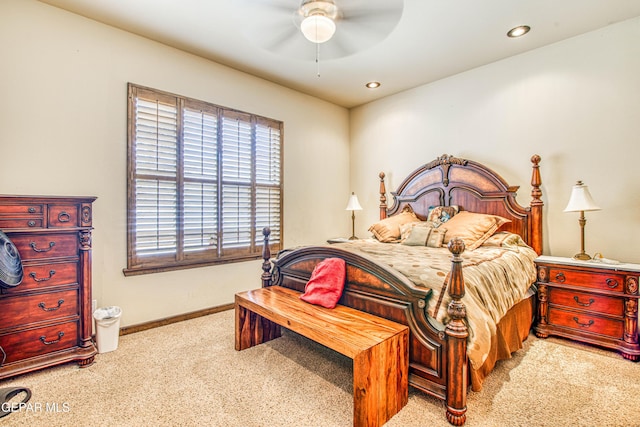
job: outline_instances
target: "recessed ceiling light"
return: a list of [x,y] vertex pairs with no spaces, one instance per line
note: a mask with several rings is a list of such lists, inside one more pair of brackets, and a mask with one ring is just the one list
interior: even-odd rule
[[373,82],[367,82],[365,86],[370,89],[374,89],[380,87],[381,85],[381,83],[376,81],[371,81]]
[[507,32],[507,36],[511,38],[515,38],[520,37],[526,34],[530,31],[530,27],[526,25],[521,25],[523,26],[518,26],[513,28]]

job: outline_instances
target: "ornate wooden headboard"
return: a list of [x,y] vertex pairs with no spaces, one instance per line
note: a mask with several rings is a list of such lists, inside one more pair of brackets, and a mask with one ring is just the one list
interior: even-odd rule
[[498,215],[512,221],[504,225],[500,229],[519,234],[538,254],[542,254],[542,193],[540,189],[541,181],[539,170],[540,156],[532,155],[531,204],[525,208],[516,201],[516,192],[520,186],[509,186],[500,175],[489,168],[476,162],[444,154],[433,161],[424,165],[413,172],[403,181],[395,192],[391,192],[393,203],[391,207],[387,206],[386,190],[384,180],[385,174],[380,172],[380,218],[382,219],[400,212],[408,206],[420,217],[426,218],[429,207],[458,205],[461,210]]

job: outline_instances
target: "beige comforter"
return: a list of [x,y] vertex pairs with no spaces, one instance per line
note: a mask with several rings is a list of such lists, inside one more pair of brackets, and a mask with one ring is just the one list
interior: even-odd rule
[[[467,308],[467,320],[470,334],[467,353],[473,369],[482,365],[487,357],[498,322],[512,306],[524,298],[531,284],[535,282],[536,274],[534,263],[537,254],[516,235],[512,235],[495,245],[484,245],[472,251],[466,251],[462,254],[463,262],[463,274],[466,292],[462,300]],[[363,252],[370,258],[394,268],[406,276],[418,287],[431,288],[433,293],[428,302],[428,314],[444,325],[450,320],[447,313],[447,308],[450,298],[443,286],[448,280],[452,256],[447,248],[432,248],[421,246],[407,246],[396,243],[381,243],[373,239],[367,239],[337,244],[344,249]],[[444,294],[441,301],[441,293],[444,289]]]

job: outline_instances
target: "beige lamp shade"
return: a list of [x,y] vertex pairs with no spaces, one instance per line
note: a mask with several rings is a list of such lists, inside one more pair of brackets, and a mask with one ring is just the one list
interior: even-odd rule
[[352,192],[352,193],[348,201],[348,204],[345,210],[349,210],[353,211],[358,210],[362,210],[362,208],[355,193]]
[[601,209],[594,201],[589,191],[587,186],[580,181],[578,181],[572,188],[570,199],[567,206],[564,210],[564,212],[594,211]]

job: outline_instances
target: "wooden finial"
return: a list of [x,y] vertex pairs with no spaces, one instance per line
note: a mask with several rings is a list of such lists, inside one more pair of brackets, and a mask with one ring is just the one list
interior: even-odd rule
[[531,157],[532,167],[532,176],[531,180],[532,190],[531,192],[532,200],[530,204],[532,213],[530,229],[532,238],[530,245],[539,255],[542,254],[543,249],[542,232],[542,214],[543,206],[541,186],[541,177],[539,169],[539,164],[541,160],[540,156],[536,154]]
[[381,220],[386,218],[387,216],[386,189],[384,181],[385,175],[384,171],[379,173],[380,183],[380,190],[379,188],[380,196],[380,218]]
[[263,262],[262,267],[263,272],[261,276],[262,282],[262,287],[267,287],[271,286],[272,279],[271,270],[271,261],[270,263],[271,254],[269,242],[269,239],[271,231],[269,227],[264,227],[263,230],[264,241],[262,253]]

